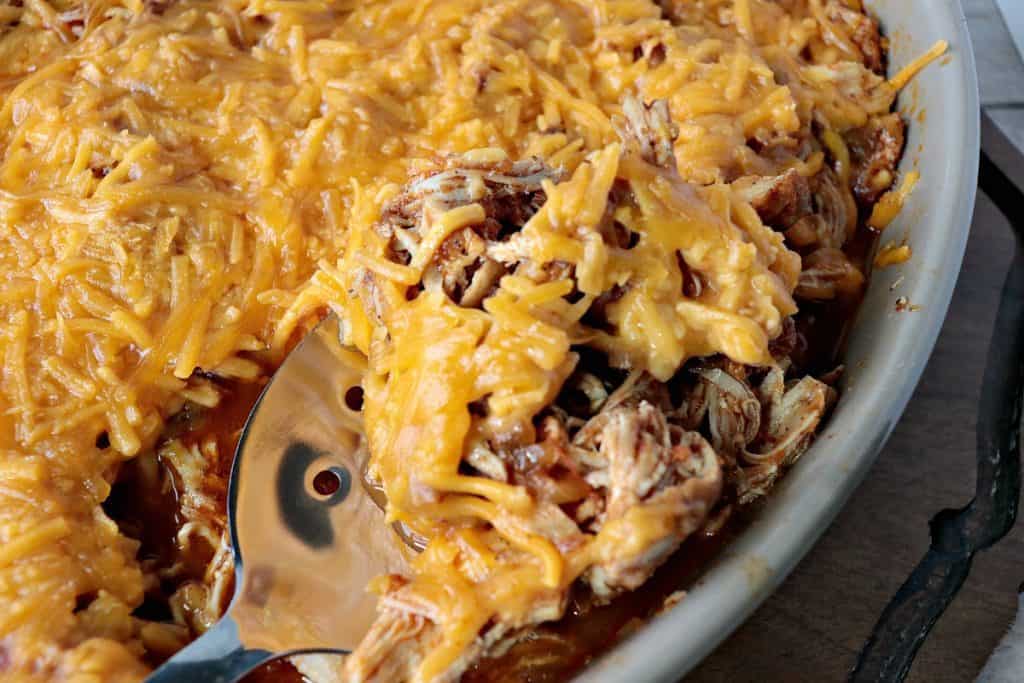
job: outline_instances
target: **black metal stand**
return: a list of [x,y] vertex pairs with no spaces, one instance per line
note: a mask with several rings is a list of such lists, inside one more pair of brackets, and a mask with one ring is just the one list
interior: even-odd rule
[[941,510],[930,522],[931,547],[880,616],[848,679],[852,683],[903,681],[928,634],[967,579],[975,553],[993,546],[1011,530],[1017,518],[1021,483],[1020,460],[1020,426],[1024,388],[1024,219],[1018,215],[1024,205],[1024,157],[983,113],[983,146],[979,185],[1008,219],[1016,236],[1015,256],[1004,284],[988,356],[977,426],[977,472],[975,497],[965,508]]

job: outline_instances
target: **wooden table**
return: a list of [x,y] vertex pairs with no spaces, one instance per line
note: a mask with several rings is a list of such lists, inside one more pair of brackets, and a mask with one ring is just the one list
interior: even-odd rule
[[[975,424],[982,373],[1000,291],[1013,249],[1013,238],[1005,219],[987,198],[980,194],[965,261],[942,334],[914,397],[871,473],[815,548],[760,610],[686,679],[691,682],[843,681],[883,609],[925,552],[929,544],[928,521],[939,509],[963,507],[973,496],[975,471]],[[1012,621],[1016,611],[1018,590],[1024,579],[1024,524],[1020,524],[997,545],[977,557],[970,577],[921,650],[908,680],[929,683],[972,681]],[[967,0],[965,4],[978,59],[983,103],[1007,134],[1024,147],[1024,70],[991,0]]]

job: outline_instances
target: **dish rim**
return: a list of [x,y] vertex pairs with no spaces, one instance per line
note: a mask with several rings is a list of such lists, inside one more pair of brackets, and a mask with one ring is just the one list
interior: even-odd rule
[[[930,357],[943,324],[961,266],[974,210],[980,148],[980,112],[977,72],[966,19],[959,0],[931,1],[877,0],[868,4],[885,24],[893,25],[893,62],[902,63],[929,46],[907,39],[907,27],[929,22],[932,34],[944,34],[950,45],[950,62],[938,66],[945,92],[937,93],[936,102],[956,104],[928,121],[938,121],[944,143],[930,161],[938,170],[922,170],[922,182],[889,233],[910,234],[911,222],[931,238],[922,244],[911,239],[915,254],[903,269],[889,269],[874,273],[845,357],[848,367],[853,367],[834,415],[806,455],[780,483],[754,521],[717,556],[679,604],[652,619],[637,632],[600,657],[575,679],[579,683],[613,680],[646,681],[675,681],[689,672],[738,627],[774,592],[830,525],[870,469],[905,408]],[[891,341],[888,355],[861,358],[861,347],[875,343],[875,337]],[[921,134],[914,121],[900,170],[917,165],[911,146]],[[911,302],[925,303],[919,310],[895,312],[893,287]]]

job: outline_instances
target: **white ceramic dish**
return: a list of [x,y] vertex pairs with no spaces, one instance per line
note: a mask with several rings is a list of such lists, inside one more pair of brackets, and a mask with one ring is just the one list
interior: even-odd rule
[[[849,370],[841,401],[815,445],[777,487],[755,522],[714,561],[680,604],[655,619],[582,673],[577,681],[675,681],[690,670],[765,601],[822,534],[870,468],[902,412],[926,364],[942,324],[958,274],[970,226],[976,190],[979,147],[979,104],[975,66],[965,19],[958,0],[870,0],[866,3],[879,18],[892,43],[889,68],[897,70],[942,38],[950,43],[949,57],[931,65],[902,93],[898,107],[906,115],[925,110],[927,117],[912,117],[902,169],[918,168],[922,179],[898,219],[887,231],[886,240],[907,237],[914,257],[902,266],[875,272],[844,359]],[[905,297],[920,309],[898,313],[896,298]],[[889,287],[901,277],[896,292]]]

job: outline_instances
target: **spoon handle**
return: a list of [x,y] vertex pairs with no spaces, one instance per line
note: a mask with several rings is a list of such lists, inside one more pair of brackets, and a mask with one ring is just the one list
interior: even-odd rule
[[228,613],[202,636],[172,657],[146,679],[146,683],[182,683],[196,681],[215,683],[233,683],[257,666],[277,657],[278,654],[259,649],[246,649],[241,643],[237,624]]

